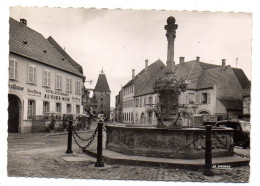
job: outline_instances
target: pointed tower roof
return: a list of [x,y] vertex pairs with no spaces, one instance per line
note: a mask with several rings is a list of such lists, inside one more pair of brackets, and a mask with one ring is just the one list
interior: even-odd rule
[[101,92],[111,92],[107,81],[106,75],[104,74],[103,67],[102,70],[100,74],[99,75],[96,86],[95,87],[94,91]]

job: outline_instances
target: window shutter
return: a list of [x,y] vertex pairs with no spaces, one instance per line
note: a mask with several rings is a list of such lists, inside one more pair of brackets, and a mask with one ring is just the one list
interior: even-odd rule
[[56,78],[56,82],[55,86],[57,90],[59,88],[58,84],[59,80],[57,79],[59,79],[59,75],[57,73]]
[[59,89],[62,89],[62,77],[63,76],[59,75]]
[[200,93],[196,93],[196,104],[201,104]]
[[15,75],[14,72],[15,74],[14,67],[14,60],[10,60],[9,63],[9,79],[14,79]]
[[29,66],[28,73],[28,81],[29,83],[33,83],[33,67],[31,66]]
[[47,86],[50,87],[51,77],[50,71],[48,71],[48,81],[46,82],[48,82]]
[[184,104],[184,93],[181,93],[180,95],[180,99],[181,101],[180,100],[181,104]]
[[33,67],[33,83],[35,83],[36,85],[37,80],[37,76],[36,67]]
[[69,91],[69,78],[67,76],[66,85],[66,90]]
[[211,99],[210,97],[210,93],[207,93],[207,103],[210,104],[211,102],[210,98]]
[[47,72],[48,71],[44,70],[43,75],[43,86],[47,86]]
[[188,93],[185,93],[185,104],[189,104],[189,97]]
[[69,82],[69,90],[71,93],[72,89],[72,79],[70,77]]
[[18,67],[17,62],[18,61],[14,61],[15,67],[14,71],[15,73],[15,79],[18,79],[17,70],[17,65]]

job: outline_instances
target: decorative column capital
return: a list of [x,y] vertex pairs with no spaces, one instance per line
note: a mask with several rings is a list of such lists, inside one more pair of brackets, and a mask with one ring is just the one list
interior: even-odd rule
[[176,25],[175,22],[176,21],[174,17],[173,18],[172,16],[168,18],[167,21],[167,25],[164,26],[166,27],[164,27],[167,32],[166,35],[168,41],[173,40],[175,40],[176,36],[176,30],[178,27],[177,23]]

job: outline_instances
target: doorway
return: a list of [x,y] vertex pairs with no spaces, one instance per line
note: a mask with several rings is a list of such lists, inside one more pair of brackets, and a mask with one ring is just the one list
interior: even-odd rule
[[19,131],[20,112],[21,102],[19,98],[16,95],[10,94],[8,96],[9,107],[8,108],[8,132],[11,133],[18,133]]

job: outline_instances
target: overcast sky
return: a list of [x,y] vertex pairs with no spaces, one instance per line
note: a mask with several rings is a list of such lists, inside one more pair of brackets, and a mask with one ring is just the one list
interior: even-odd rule
[[184,56],[186,61],[194,60],[196,56],[200,56],[201,61],[220,65],[223,58],[227,60],[226,64],[236,68],[236,57],[238,61],[237,67],[243,69],[249,79],[251,79],[251,40],[252,18],[250,14],[240,13],[221,13],[174,11],[131,10],[107,10],[85,9],[81,8],[75,9],[71,8],[67,9],[55,8],[28,8],[14,7],[10,9],[10,16],[17,20],[21,18],[27,19],[27,26],[41,33],[45,38],[52,36],[66,51],[73,59],[83,66],[84,74],[88,80],[93,80],[93,84],[85,83],[85,87],[94,88],[99,74],[103,66],[112,93],[111,98],[111,106],[114,106],[115,98],[122,85],[128,82],[131,78],[132,69],[135,69],[137,73],[143,69],[145,64],[145,59],[152,63],[159,59],[166,63],[167,53],[167,41],[164,28],[166,20],[169,16],[174,16],[178,25],[176,33],[175,48],[175,61],[179,64],[179,57]]

